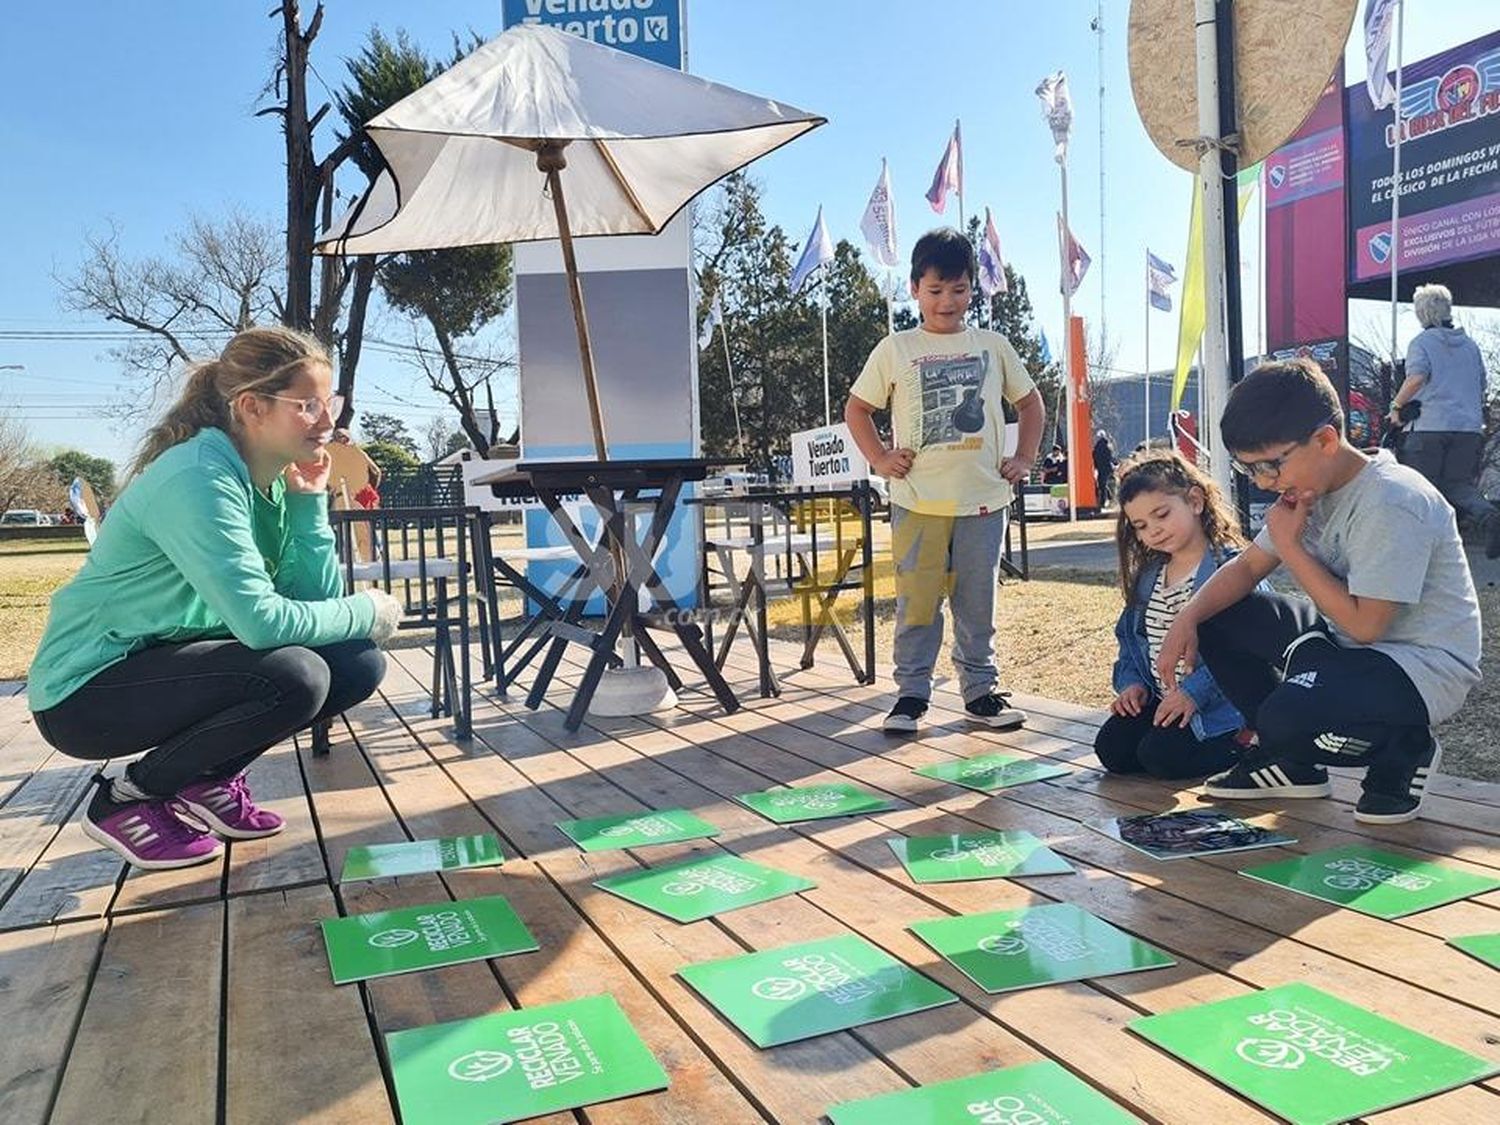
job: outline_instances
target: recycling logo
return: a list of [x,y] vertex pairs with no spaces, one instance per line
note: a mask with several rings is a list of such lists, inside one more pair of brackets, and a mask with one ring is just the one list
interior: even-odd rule
[[1245,1061],[1257,1066],[1269,1069],[1292,1070],[1300,1068],[1306,1060],[1305,1052],[1298,1046],[1278,1039],[1251,1038],[1240,1041],[1236,1048],[1236,1054]]
[[511,1069],[513,1062],[512,1057],[504,1052],[478,1049],[454,1059],[447,1068],[448,1075],[456,1080],[470,1082],[485,1082],[504,1075]]
[[405,928],[393,928],[372,934],[366,941],[370,946],[383,949],[397,948],[414,942],[421,936],[418,931]]

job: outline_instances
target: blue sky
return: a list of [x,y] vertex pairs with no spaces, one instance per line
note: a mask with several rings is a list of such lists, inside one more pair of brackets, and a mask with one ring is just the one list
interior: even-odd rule
[[[1057,173],[1033,88],[1046,73],[1062,67],[1069,75],[1077,111],[1070,167],[1073,227],[1096,261],[1076,309],[1119,339],[1118,367],[1140,371],[1143,360],[1143,250],[1182,264],[1192,179],[1155,152],[1136,117],[1126,70],[1126,0],[1104,2],[1105,226],[1100,227],[1098,38],[1090,29],[1096,0],[929,0],[923,4],[862,0],[687,0],[690,66],[698,74],[822,113],[831,123],[757,164],[769,215],[799,241],[823,204],[833,237],[859,241],[858,222],[884,156],[890,160],[903,252],[923,229],[956,218],[954,203],[940,220],[922,198],[954,119],[963,118],[968,211],[992,207],[1008,260],[1026,276],[1049,336],[1061,335],[1053,216],[1058,196]],[[0,402],[19,411],[40,443],[76,445],[124,461],[135,435],[114,429],[103,409],[125,389],[99,341],[25,342],[2,338],[6,331],[97,328],[60,308],[54,276],[76,266],[85,235],[116,221],[127,253],[160,253],[193,211],[214,215],[233,205],[275,221],[282,211],[282,144],[274,119],[252,117],[273,59],[276,25],[258,0],[92,0],[86,3],[21,6],[9,13],[0,48],[0,81],[8,110],[0,119],[0,213],[6,217],[0,272],[0,365],[25,364],[25,371],[0,371]],[[320,78],[336,88],[369,28],[404,29],[433,54],[446,50],[453,29],[498,34],[500,0],[330,0],[312,60]],[[1406,58],[1413,60],[1500,27],[1495,0],[1408,4]],[[444,408],[411,371],[389,357],[367,354],[360,372],[363,405],[402,414],[417,428]],[[1157,313],[1151,323],[1153,367],[1164,367],[1175,340],[1176,317]],[[1357,34],[1347,62],[1350,82],[1364,78]],[[376,330],[399,340],[399,326],[391,321]],[[1245,230],[1252,264],[1256,231]],[[315,76],[310,97],[325,96]]]

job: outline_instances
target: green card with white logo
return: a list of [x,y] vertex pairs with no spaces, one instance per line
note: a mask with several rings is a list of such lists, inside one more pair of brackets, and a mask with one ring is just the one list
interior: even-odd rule
[[503,896],[490,896],[325,920],[321,924],[335,985],[535,950],[540,947]]
[[1167,954],[1071,904],[1063,903],[915,923],[908,928],[987,992],[995,993],[1158,968],[1176,964]]
[[667,1088],[667,1075],[611,996],[595,996],[577,1000],[389,1033],[386,1038],[402,1121],[407,1125],[497,1125]]
[[714,837],[720,833],[717,828],[685,810],[676,809],[657,812],[636,813],[556,822],[556,826],[582,849],[589,852],[642,847]]
[[1128,1028],[1223,1084],[1296,1125],[1332,1125],[1450,1090],[1500,1072],[1497,1066],[1376,1015],[1311,986],[1295,983],[1242,996],[1132,1021]]
[[807,820],[847,816],[890,810],[893,806],[890,801],[847,783],[832,783],[818,785],[777,788],[761,792],[738,795],[735,799],[776,823],[789,823]]
[[1073,868],[1031,833],[1023,831],[943,835],[892,839],[887,842],[915,882],[924,883],[973,880],[993,878],[1071,873]]
[[339,880],[340,883],[386,877],[501,865],[505,859],[498,840],[489,834],[384,844],[355,846],[348,851]]
[[1240,871],[1246,876],[1383,919],[1397,918],[1500,888],[1500,880],[1401,854],[1352,845]]
[[727,854],[720,854],[662,868],[634,871],[597,880],[594,885],[680,922],[686,923],[812,888],[816,885],[813,881],[792,875]]
[[1448,939],[1448,944],[1484,962],[1494,968],[1500,969],[1500,933],[1460,936]]
[[916,769],[917,774],[985,792],[990,792],[1035,781],[1066,775],[1072,772],[1069,768],[1050,762],[1003,754],[989,754],[966,759],[945,762]]
[[1050,1059],[833,1106],[827,1113],[833,1125],[1054,1125],[1129,1125],[1140,1121]]
[[768,1047],[821,1035],[955,1002],[957,996],[853,934],[835,937],[683,967],[678,974],[758,1047]]

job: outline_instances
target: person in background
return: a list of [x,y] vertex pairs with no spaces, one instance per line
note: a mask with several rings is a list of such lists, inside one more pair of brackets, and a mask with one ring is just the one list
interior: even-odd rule
[[1400,428],[1402,406],[1419,400],[1421,411],[1400,443],[1400,460],[1426,477],[1469,525],[1481,533],[1487,558],[1500,557],[1500,510],[1486,499],[1477,487],[1485,438],[1484,412],[1487,388],[1485,365],[1477,344],[1451,320],[1452,296],[1443,285],[1424,285],[1415,290],[1414,311],[1423,330],[1412,340],[1407,352],[1404,381],[1393,397],[1387,422]]
[[1096,498],[1100,509],[1107,507],[1113,493],[1114,472],[1118,462],[1112,442],[1106,430],[1098,429],[1092,451],[1092,457],[1096,478]]

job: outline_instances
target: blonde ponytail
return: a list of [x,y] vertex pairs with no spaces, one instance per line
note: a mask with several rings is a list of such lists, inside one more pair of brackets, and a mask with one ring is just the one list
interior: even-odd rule
[[218,358],[192,365],[180,396],[160,422],[147,432],[127,474],[134,478],[164,452],[210,426],[231,434],[237,423],[231,404],[244,392],[273,394],[288,388],[300,364],[311,361],[333,366],[326,348],[311,335],[280,326],[250,328],[233,336]]

